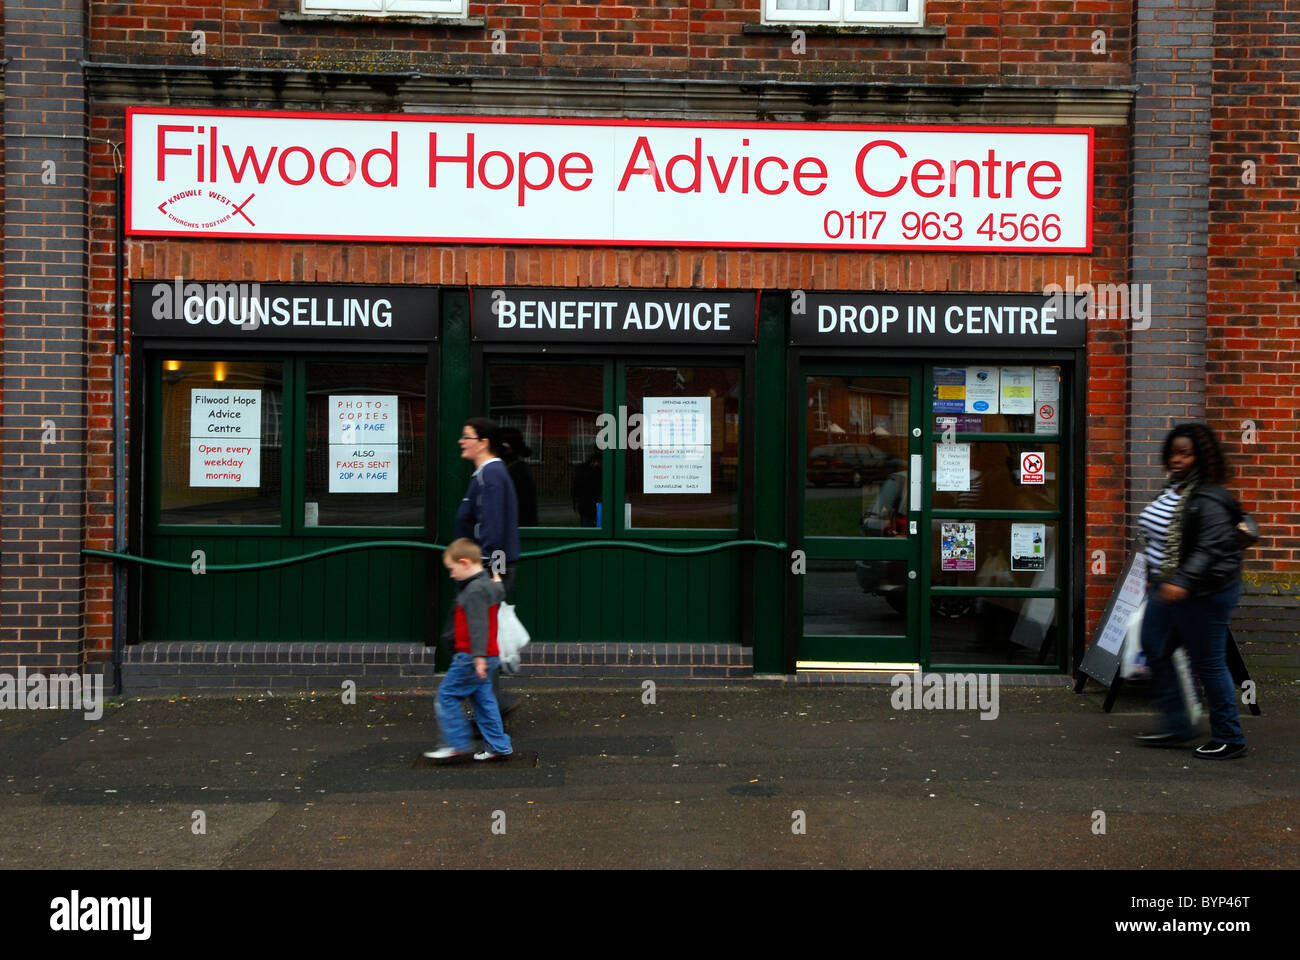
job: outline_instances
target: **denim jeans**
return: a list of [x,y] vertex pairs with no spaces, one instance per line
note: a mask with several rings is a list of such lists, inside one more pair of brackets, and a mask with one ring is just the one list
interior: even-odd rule
[[474,659],[466,653],[457,652],[440,684],[436,698],[436,710],[442,738],[447,745],[461,752],[468,752],[472,745],[470,726],[460,703],[468,697],[473,705],[476,722],[489,750],[500,755],[512,753],[511,741],[504,731],[492,682],[499,668],[499,658],[487,657],[487,678],[477,676]]
[[1245,744],[1244,735],[1240,724],[1236,698],[1237,692],[1226,664],[1225,655],[1229,620],[1240,594],[1240,583],[1215,594],[1165,604],[1157,598],[1158,585],[1150,587],[1141,632],[1142,647],[1151,671],[1158,706],[1163,716],[1163,733],[1192,736],[1196,731],[1186,711],[1171,655],[1180,644],[1186,650],[1193,670],[1203,685],[1210,715],[1212,739],[1229,744]]

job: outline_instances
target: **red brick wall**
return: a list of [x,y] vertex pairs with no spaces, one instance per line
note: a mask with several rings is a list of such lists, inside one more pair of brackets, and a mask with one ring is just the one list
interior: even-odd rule
[[[1300,385],[1300,203],[1300,0],[1282,0],[1252,11],[1244,2],[1220,3],[1215,60],[1212,132],[1214,144],[1211,170],[1207,337],[1207,418],[1221,435],[1237,472],[1233,484],[1248,509],[1254,510],[1269,542],[1251,554],[1247,570],[1293,573],[1300,570]],[[1243,164],[1247,159],[1255,162],[1255,183],[1243,183]],[[1255,444],[1244,443],[1244,422],[1255,424]]]
[[[486,18],[484,27],[457,28],[385,24],[381,22],[309,23],[280,21],[281,12],[297,13],[299,0],[228,0],[215,4],[161,1],[154,3],[92,3],[92,60],[181,64],[251,64],[325,70],[421,71],[488,76],[647,76],[769,81],[918,80],[946,83],[1067,79],[1076,84],[1129,83],[1128,53],[1132,12],[1131,0],[928,0],[925,26],[944,28],[943,36],[821,35],[805,28],[806,51],[795,54],[788,26],[771,35],[744,33],[745,26],[761,24],[762,0],[632,0],[502,4],[469,3],[469,15]],[[192,30],[206,31],[206,52],[192,53]],[[1093,53],[1093,32],[1104,31],[1106,53]],[[495,30],[504,31],[505,53],[493,53]]]

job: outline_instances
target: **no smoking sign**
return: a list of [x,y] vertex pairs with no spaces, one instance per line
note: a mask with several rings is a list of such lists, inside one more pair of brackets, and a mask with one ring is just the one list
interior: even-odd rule
[[1020,468],[1021,484],[1036,484],[1041,485],[1045,483],[1044,456],[1043,452],[1026,452],[1021,454]]

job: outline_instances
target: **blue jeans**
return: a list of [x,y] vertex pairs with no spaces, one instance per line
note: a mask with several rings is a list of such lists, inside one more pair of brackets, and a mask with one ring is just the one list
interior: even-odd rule
[[472,746],[470,726],[460,703],[467,698],[473,703],[476,722],[489,750],[499,754],[510,754],[513,748],[510,739],[504,731],[492,682],[499,668],[499,658],[487,657],[487,677],[481,678],[477,675],[474,659],[466,653],[457,652],[441,682],[436,697],[436,710],[442,738],[447,745],[461,752],[468,752]]
[[1157,599],[1157,586],[1150,587],[1141,632],[1142,647],[1151,671],[1158,706],[1164,718],[1163,733],[1192,736],[1197,732],[1186,711],[1171,655],[1179,644],[1186,650],[1193,670],[1203,685],[1210,715],[1212,739],[1229,744],[1245,744],[1244,736],[1239,719],[1235,687],[1225,661],[1225,654],[1229,620],[1240,595],[1240,583],[1215,594],[1202,597],[1191,597],[1175,603],[1166,603]]

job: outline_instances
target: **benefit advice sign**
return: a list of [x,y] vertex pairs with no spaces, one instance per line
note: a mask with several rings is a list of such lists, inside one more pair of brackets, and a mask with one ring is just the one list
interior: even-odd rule
[[777,124],[303,113],[128,108],[127,117],[128,234],[147,236],[199,236],[399,241],[985,251],[1089,252],[1092,245],[1093,134],[1090,128]]

